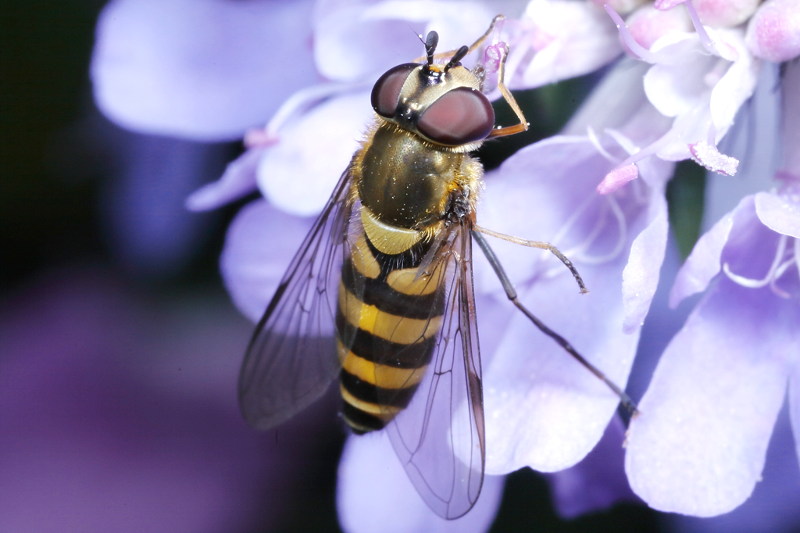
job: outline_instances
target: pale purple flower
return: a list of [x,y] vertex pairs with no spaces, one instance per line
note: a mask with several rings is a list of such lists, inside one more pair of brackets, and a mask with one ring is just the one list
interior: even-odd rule
[[213,0],[114,0],[105,7],[98,20],[97,35],[91,69],[96,104],[107,116],[124,127],[144,133],[178,136],[195,140],[231,140],[240,138],[246,129],[260,124],[275,112],[282,99],[319,79],[311,60],[311,0],[293,2]]
[[435,28],[441,35],[440,50],[454,49],[482,34],[496,13],[485,3],[361,0],[357,2],[328,1],[316,3],[314,22],[314,49],[315,67],[325,82],[305,87],[286,100],[262,130],[251,130],[245,139],[247,151],[231,165],[221,179],[198,191],[188,199],[188,207],[197,210],[211,209],[258,189],[273,204],[290,213],[305,216],[318,213],[358,145],[358,141],[374,113],[366,103],[374,80],[388,68],[419,56],[421,48],[413,30],[423,33]]
[[[643,415],[630,424],[626,468],[634,491],[656,509],[708,517],[731,511],[748,499],[756,483],[761,481],[767,447],[777,417],[786,398],[797,442],[800,406],[798,391],[800,340],[800,162],[798,155],[800,129],[792,118],[800,113],[800,70],[795,63],[787,65],[780,80],[781,86],[783,128],[777,144],[783,151],[783,161],[774,190],[747,195],[700,239],[678,275],[672,294],[673,305],[697,292],[705,292],[683,327],[667,347],[640,404]],[[770,172],[766,167],[756,167],[753,172]]]
[[[603,174],[628,153],[613,137],[559,136],[523,148],[487,177],[487,186],[478,214],[478,224],[504,232],[529,236],[556,244],[574,261],[591,292],[580,296],[569,273],[550,256],[503,242],[493,243],[523,301],[530,302],[539,316],[585,354],[615,382],[624,384],[633,360],[640,327],[654,293],[666,240],[667,223],[663,187],[672,169],[669,163],[653,160],[642,167],[644,179],[631,188],[601,197],[593,190]],[[481,304],[506,318],[485,320],[490,326],[480,331],[486,353],[487,473],[507,473],[526,465],[546,473],[567,468],[581,460],[598,442],[614,412],[619,399],[547,338],[541,337],[521,314],[508,306],[493,274],[483,258],[476,258],[476,290],[485,295]]]
[[622,53],[613,25],[600,7],[590,2],[577,2],[569,0],[531,0],[520,18],[508,22],[510,54],[507,65],[508,84],[511,89],[533,88],[595,71],[610,62]]
[[728,175],[736,174],[738,161],[718,150],[717,145],[728,132],[740,107],[749,99],[755,88],[760,64],[745,47],[743,27],[706,27],[691,2],[685,2],[685,6],[674,6],[671,10],[686,9],[695,31],[682,31],[685,24],[680,15],[656,13],[649,5],[630,15],[632,30],[611,7],[605,8],[618,26],[621,39],[629,54],[651,65],[642,80],[648,100],[662,115],[671,119],[669,126],[661,130],[658,138],[631,156],[605,178],[601,191],[611,190],[629,181],[633,166],[644,158],[653,157],[674,161],[691,158],[709,170]]
[[[573,279],[559,264],[533,250],[495,244],[526,302],[547,302],[535,311],[588,354],[614,380],[624,385],[638,340],[638,332],[655,288],[666,236],[666,211],[662,190],[672,165],[656,159],[643,163],[643,179],[630,189],[599,198],[593,190],[604,174],[636,148],[622,133],[602,136],[602,142],[583,131],[580,136],[557,138],[523,149],[487,179],[487,190],[479,212],[479,222],[492,228],[537,239],[551,239],[571,253],[593,292],[588,298],[580,296]],[[368,121],[367,86],[353,90],[345,82],[304,91],[291,98],[260,135],[248,137],[251,147],[219,182],[191,198],[209,208],[246,190],[240,185],[257,182],[268,202],[246,208],[231,225],[222,261],[223,274],[233,298],[249,317],[258,318],[292,254],[269,249],[277,243],[264,239],[272,227],[285,229],[299,240],[312,219],[292,221],[275,208],[305,215],[317,212],[355,147],[353,140]],[[574,466],[596,445],[614,412],[618,399],[522,317],[507,303],[487,262],[477,254],[475,267],[486,383],[488,474],[502,474],[527,466],[551,472]],[[340,512],[344,525],[353,531],[365,526],[349,519],[356,503],[378,510],[387,505],[358,473],[377,469],[372,453],[347,454],[341,466]],[[491,506],[458,526],[483,530],[494,512],[492,493],[499,482],[489,478],[485,505]],[[409,499],[420,514],[408,512],[405,524],[440,522],[408,486]],[[619,494],[614,488],[596,503],[605,506]],[[587,508],[573,494],[571,508]],[[359,438],[358,448],[370,446],[371,439]],[[317,165],[320,169],[306,176],[302,170]],[[525,215],[540,204],[534,220]],[[343,111],[334,121],[325,114]],[[519,346],[535,345],[537,349],[520,351]],[[384,468],[386,454],[377,454]]]
[[[493,242],[524,302],[620,385],[627,380],[644,320],[657,285],[667,237],[666,205],[663,193],[675,161],[692,158],[710,170],[734,174],[739,161],[718,147],[755,89],[762,60],[794,57],[792,25],[774,32],[775,8],[779,14],[795,13],[783,0],[769,0],[760,7],[748,0],[726,2],[613,2],[608,14],[595,2],[531,1],[523,13],[521,4],[326,0],[317,2],[286,41],[284,31],[251,32],[256,46],[239,46],[231,75],[208,68],[228,61],[208,62],[195,77],[177,79],[163,99],[145,75],[129,85],[146,96],[139,107],[124,108],[131,95],[114,99],[129,78],[103,78],[116,46],[99,46],[94,69],[99,104],[108,114],[128,126],[196,137],[232,137],[268,120],[265,126],[245,134],[246,152],[229,167],[222,179],[196,192],[187,202],[192,209],[210,209],[257,190],[266,198],[245,208],[231,225],[222,259],[223,276],[236,304],[252,319],[260,315],[292,254],[347,163],[371,115],[367,95],[378,74],[421,53],[413,31],[438,30],[443,38],[441,49],[454,48],[482,33],[497,9],[509,16],[502,29],[511,49],[507,75],[511,88],[533,87],[602,68],[624,52],[634,57],[618,61],[561,135],[524,148],[489,175],[478,215],[480,225],[529,238],[554,242],[572,258],[588,284],[591,294],[582,297],[567,271],[546,253]],[[437,521],[398,472],[387,472],[383,482],[395,484],[398,499],[411,502],[397,528],[483,530],[491,521],[504,474],[527,465],[549,473],[574,466],[598,443],[614,413],[617,397],[548,339],[539,334],[507,301],[485,260],[476,252],[475,271],[484,365],[488,457],[486,491],[472,515],[455,524]],[[340,470],[340,517],[347,530],[369,530],[388,505],[364,474],[386,466],[388,453],[378,437],[349,442]],[[657,497],[641,487],[649,483],[657,445],[644,438],[647,424],[665,423],[646,409],[636,428],[640,445],[627,458],[644,457],[629,473],[638,493],[658,508]],[[716,233],[718,253],[731,265],[715,286],[732,288],[736,295],[724,310],[733,314],[751,265],[734,268],[735,259],[747,256],[740,241],[726,241]],[[290,58],[299,73],[283,84],[272,75],[244,75],[253,64],[273,73],[276,58]],[[752,199],[728,218],[746,229],[767,233]],[[199,58],[190,31],[177,32],[166,57]],[[224,88],[200,94],[207,75],[230,83],[233,99],[215,100]],[[785,254],[771,273],[791,276],[790,244],[774,245]],[[656,413],[672,408],[649,391],[644,403]],[[708,271],[708,263],[695,258],[688,262],[685,272]],[[152,70],[179,76],[177,60]],[[596,504],[604,505],[626,491],[611,488]],[[785,197],[785,191],[752,197],[774,203]],[[102,18],[101,45],[111,22]],[[751,437],[763,450],[763,433]],[[573,498],[572,509],[590,507]],[[117,1],[114,5],[130,10],[130,2]],[[575,494],[565,489],[559,496],[567,500]],[[257,62],[247,59],[251,53],[263,54]],[[361,506],[372,511],[367,515],[356,513]]]

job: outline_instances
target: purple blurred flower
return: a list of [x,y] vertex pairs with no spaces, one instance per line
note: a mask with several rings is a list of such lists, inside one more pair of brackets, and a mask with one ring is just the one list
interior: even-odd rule
[[301,427],[284,427],[279,451],[273,438],[252,433],[241,422],[230,387],[238,369],[238,361],[228,356],[238,351],[250,327],[229,311],[220,311],[220,301],[200,299],[178,304],[158,299],[159,307],[131,295],[101,270],[56,272],[9,297],[0,308],[0,336],[3,340],[3,370],[0,374],[0,468],[0,531],[64,532],[139,532],[143,531],[208,532],[247,530],[278,526],[293,498],[299,497],[294,482],[306,469],[325,424],[312,417]]
[[768,442],[788,389],[789,408],[796,440],[800,440],[800,397],[797,393],[800,310],[800,128],[792,118],[800,115],[800,70],[796,63],[786,64],[781,81],[783,104],[783,130],[780,136],[784,159],[775,190],[746,196],[699,240],[679,274],[672,293],[673,305],[693,294],[706,291],[684,325],[666,349],[640,405],[643,415],[631,424],[626,467],[634,490],[655,508],[700,516],[711,516],[731,511],[747,499],[762,476]]
[[207,142],[238,139],[248,127],[259,125],[276,110],[281,101],[298,89],[319,80],[311,59],[311,0],[290,3],[261,1],[113,0],[106,5],[98,18],[91,70],[96,106],[113,122],[136,133],[102,130],[107,134],[100,143],[110,144],[116,158],[102,206],[109,245],[122,262],[137,273],[170,275],[185,265],[199,244],[201,235],[208,235],[209,219],[184,212],[185,197],[215,173],[223,150]]
[[311,0],[303,0],[289,3],[259,0],[246,2],[200,0],[114,0],[105,7],[99,18],[91,71],[96,104],[107,116],[122,126],[143,133],[183,137],[194,140],[231,140],[240,138],[247,128],[257,126],[273,114],[282,100],[297,90],[318,80],[311,58]]

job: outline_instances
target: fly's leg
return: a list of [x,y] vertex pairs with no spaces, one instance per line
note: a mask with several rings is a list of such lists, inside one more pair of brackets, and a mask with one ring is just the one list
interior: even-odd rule
[[[485,33],[478,38],[474,43],[468,47],[464,53],[464,55],[471,53],[481,46],[486,39],[493,33],[498,23],[505,19],[504,15],[499,14],[494,17]],[[456,50],[448,50],[448,51],[431,54],[414,59],[414,62],[420,62],[427,59],[429,63],[433,60],[440,60],[451,56],[458,51]],[[429,50],[429,42],[420,35],[418,35],[419,39],[426,45],[426,51]]]
[[472,236],[485,255],[499,279],[508,298],[538,329],[551,338],[570,355],[600,380],[619,397],[621,404],[633,418],[638,415],[637,407],[627,394],[601,371],[584,358],[567,340],[546,325],[519,301],[516,291],[498,259],[484,237],[477,231],[471,230]]
[[525,246],[537,248],[549,251],[559,259],[569,270],[575,279],[582,294],[589,293],[582,278],[573,264],[557,247],[549,243],[540,241],[533,241],[497,232],[475,225],[473,225],[473,232],[478,232],[518,244]]
[[494,128],[487,138],[492,138],[506,136],[524,132],[528,129],[529,125],[521,109],[513,95],[505,84],[505,66],[509,51],[507,45],[503,43],[500,61],[498,71],[498,76],[497,87],[506,102],[511,108],[518,119],[520,123],[510,126]]

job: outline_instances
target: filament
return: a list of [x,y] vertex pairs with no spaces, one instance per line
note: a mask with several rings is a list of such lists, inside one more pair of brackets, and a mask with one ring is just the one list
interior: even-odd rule
[[722,267],[723,272],[732,281],[745,288],[758,289],[768,286],[773,293],[782,298],[791,298],[791,294],[780,287],[777,284],[780,279],[793,265],[797,267],[799,277],[800,275],[800,240],[794,238],[792,247],[787,260],[787,244],[789,237],[782,234],[779,237],[774,256],[771,264],[766,274],[761,278],[752,278],[734,273],[731,269],[729,263],[725,262]]

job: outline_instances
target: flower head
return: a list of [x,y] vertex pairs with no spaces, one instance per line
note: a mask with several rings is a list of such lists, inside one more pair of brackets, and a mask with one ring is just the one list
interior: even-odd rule
[[797,396],[794,392],[800,364],[800,336],[796,333],[800,317],[800,178],[797,125],[789,119],[800,111],[800,71],[795,64],[787,66],[782,79],[784,166],[777,174],[776,189],[746,196],[702,237],[680,271],[672,292],[673,305],[693,294],[704,291],[702,298],[666,349],[640,406],[644,414],[631,424],[626,465],[633,489],[654,508],[700,516],[712,516],[730,511],[745,501],[761,477],[771,432],[787,394],[797,439]]
[[[746,48],[743,28],[706,27],[691,2],[686,2],[688,17],[660,15],[649,7],[644,7],[629,18],[637,33],[629,29],[621,17],[609,7],[605,8],[619,28],[621,39],[630,54],[652,65],[643,79],[644,87],[648,100],[662,115],[671,119],[671,123],[655,141],[627,159],[620,167],[625,167],[652,156],[675,161],[691,158],[709,170],[728,175],[735,174],[739,162],[718,151],[717,146],[733,124],[734,117],[743,103],[749,99],[755,89],[759,65]],[[615,168],[607,177],[602,190],[612,190],[620,182],[619,171]],[[667,20],[669,31],[664,30],[664,25],[647,24],[650,18]],[[692,20],[695,32],[682,31],[686,20]],[[670,6],[674,11],[684,6]]]
[[[532,0],[522,13],[507,13],[503,38],[511,50],[505,75],[510,88],[528,88],[595,71],[619,58],[561,134],[521,149],[488,175],[477,218],[484,227],[555,243],[572,259],[590,287],[591,296],[580,296],[570,275],[548,255],[501,243],[494,245],[525,303],[587,355],[615,381],[624,385],[659,277],[668,231],[664,190],[677,160],[692,159],[709,171],[732,176],[740,162],[721,144],[757,87],[765,63],[798,57],[797,9],[790,0],[659,0],[586,1]],[[456,48],[465,35],[480,36],[496,7],[482,2],[319,1],[306,11],[297,34],[244,32],[236,53],[229,75],[198,70],[181,79],[172,59],[200,57],[184,30],[167,42],[166,64],[154,63],[170,87],[163,102],[151,76],[129,76],[124,66],[146,64],[149,48],[113,42],[114,12],[135,10],[131,2],[116,0],[101,19],[93,72],[98,103],[105,112],[130,127],[198,138],[245,136],[245,151],[218,180],[188,198],[191,209],[210,209],[258,190],[264,198],[245,207],[230,226],[222,261],[223,276],[233,299],[246,315],[257,320],[292,254],[350,158],[372,115],[367,93],[378,74],[421,53],[408,27],[437,30],[447,41],[440,49]],[[797,182],[800,130],[787,121],[782,186],[747,197],[698,242],[676,285],[675,300],[706,290],[702,301],[666,351],[631,431],[627,466],[633,488],[654,507],[705,516],[726,511],[745,499],[760,474],[769,433],[795,365],[798,283]],[[613,416],[618,399],[509,304],[489,265],[476,253],[475,276],[484,366],[488,474],[503,474],[527,465],[549,473],[575,465],[596,445]],[[386,503],[364,474],[385,467],[386,446],[377,435],[348,443],[340,469],[340,517],[348,530],[373,527]],[[473,522],[439,523],[416,498],[398,527],[417,528],[434,522],[441,529],[486,528],[493,515],[502,482],[500,476],[488,479]],[[790,116],[800,116],[796,68],[782,82]],[[245,75],[253,63],[272,73],[289,56],[297,68],[284,80],[262,74]],[[498,48],[487,42],[484,66],[490,74],[498,69]],[[261,18],[281,7],[235,6],[235,10]],[[148,97],[130,107],[132,88]],[[404,478],[396,484],[401,498],[411,491]],[[729,356],[731,364],[719,368],[718,351]],[[263,59],[242,67],[255,49]],[[219,26],[227,45],[231,35],[225,22]],[[383,482],[396,480],[390,467]],[[201,28],[209,11],[194,21]],[[573,498],[572,508],[587,508]]]

